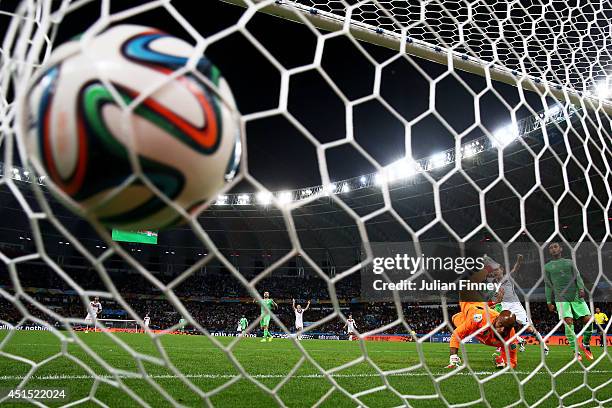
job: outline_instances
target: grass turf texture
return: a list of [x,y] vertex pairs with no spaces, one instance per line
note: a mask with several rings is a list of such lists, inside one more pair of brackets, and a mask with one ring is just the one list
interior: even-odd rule
[[[169,406],[167,402],[155,387],[162,387],[181,405],[202,406],[202,400],[167,368],[158,366],[154,360],[164,358],[148,335],[127,333],[109,335],[102,333],[81,333],[77,336],[100,357],[98,362],[86,352],[83,346],[74,343],[64,344],[66,354],[62,355],[62,342],[52,333],[18,331],[7,338],[7,332],[0,333],[2,352],[40,362],[57,355],[37,369],[25,388],[34,389],[65,388],[69,395],[67,400],[59,401],[45,400],[46,405],[59,406],[91,395],[110,407],[135,406],[135,400],[123,391],[104,382],[95,382],[89,373],[70,358],[80,359],[106,380],[118,382],[102,365],[106,364],[123,373],[119,380],[136,395],[151,406]],[[278,402],[259,386],[277,390],[277,396],[289,407],[310,407],[323,398],[322,407],[352,407],[358,405],[340,391],[332,391],[330,382],[299,350],[292,340],[276,339],[269,343],[260,343],[258,338],[243,338],[233,346],[231,354],[261,386],[243,378],[233,378],[240,373],[232,363],[228,353],[203,336],[164,335],[160,339],[169,360],[199,388],[206,391],[219,390],[209,400],[216,407],[247,407],[274,406]],[[415,343],[366,342],[363,346],[358,342],[319,340],[305,340],[300,343],[312,359],[325,370],[358,361],[355,365],[333,372],[334,380],[349,393],[356,394],[363,405],[381,408],[405,404],[398,394],[431,395],[439,391],[450,404],[466,403],[480,398],[479,384],[467,369],[436,383],[424,368],[397,375],[386,376],[386,381],[397,393],[383,388],[385,384],[373,364],[385,371],[402,369],[420,363]],[[522,400],[518,381],[524,380],[522,406],[530,406],[544,397],[541,407],[555,407],[562,404],[557,397],[580,387],[562,400],[564,405],[580,404],[594,396],[599,402],[590,402],[580,406],[612,406],[612,359],[598,347],[593,347],[595,361],[583,361],[592,370],[587,375],[579,363],[568,365],[572,359],[569,347],[553,346],[545,362],[554,373],[566,366],[566,371],[553,378],[543,367],[536,371],[541,360],[539,346],[529,346],[526,353],[519,353],[519,366],[516,375],[508,373],[482,383],[482,392],[492,407],[506,406]],[[493,348],[480,345],[466,345],[471,368],[482,381],[496,372],[492,362]],[[32,367],[0,354],[0,390],[7,390],[16,386]],[[450,372],[443,367],[448,363],[448,344],[425,343],[422,348],[423,356],[433,377],[439,377]],[[129,372],[139,373],[139,364],[113,338],[130,346],[141,358],[141,366],[149,375],[148,379],[129,378]],[[445,405],[439,399],[407,399],[413,407],[440,407]],[[237,339],[216,338],[220,345],[226,346]],[[24,406],[23,402],[5,402],[2,406]],[[91,399],[80,406],[95,406]],[[545,396],[554,388],[556,395]],[[481,402],[473,406],[486,406]]]

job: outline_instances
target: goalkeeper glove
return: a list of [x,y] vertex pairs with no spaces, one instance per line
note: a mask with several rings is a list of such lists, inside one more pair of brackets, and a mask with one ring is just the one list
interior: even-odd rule
[[456,368],[460,366],[461,365],[461,361],[460,357],[456,354],[454,354],[450,356],[450,358],[449,365],[445,368]]

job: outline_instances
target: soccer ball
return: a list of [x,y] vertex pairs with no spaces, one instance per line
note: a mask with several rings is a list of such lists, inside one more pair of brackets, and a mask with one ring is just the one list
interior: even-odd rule
[[52,191],[62,197],[71,199],[76,209],[108,226],[130,229],[157,229],[177,224],[182,220],[177,211],[145,184],[145,178],[173,204],[189,212],[216,194],[236,172],[240,156],[240,127],[231,90],[217,68],[206,57],[200,57],[195,68],[175,78],[169,76],[183,66],[195,53],[194,47],[180,39],[149,27],[133,25],[119,25],[108,29],[84,43],[76,39],[58,47],[38,75],[34,77],[20,105],[20,124],[33,165],[40,175],[46,175]]

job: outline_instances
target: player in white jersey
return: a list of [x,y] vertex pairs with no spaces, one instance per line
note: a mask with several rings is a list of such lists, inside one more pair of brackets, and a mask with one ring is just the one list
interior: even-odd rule
[[[495,303],[501,303],[502,309],[511,311],[516,317],[517,327],[517,333],[522,327],[527,326],[527,331],[535,334],[539,339],[541,337],[529,320],[527,313],[520,300],[515,290],[514,284],[510,276],[516,274],[520,268],[523,262],[523,256],[518,254],[515,264],[509,274],[505,272],[504,268],[500,265],[496,265],[497,267],[492,270],[491,274],[494,280],[502,285],[495,296]],[[519,349],[520,353],[525,351],[526,340],[518,335]],[[544,351],[547,356],[549,352],[548,347],[544,343]]]
[[295,300],[296,299],[293,299],[292,304],[295,316],[295,326],[297,333],[297,339],[299,340],[303,339],[301,334],[303,330],[303,313],[309,309],[310,303],[310,299],[307,303],[306,307],[303,310],[299,303],[296,307]]
[[357,327],[357,326],[354,319],[353,320],[352,314],[349,314],[347,321],[344,326],[347,330],[345,331],[347,332],[349,341],[353,341],[353,336]]
[[149,328],[150,320],[149,314],[147,313],[144,318],[144,329],[146,332]]
[[90,325],[94,326],[95,331],[95,320],[98,314],[102,311],[102,307],[98,297],[95,297],[93,301],[91,301],[88,307],[88,312],[85,318],[86,326],[86,334],[89,330]]

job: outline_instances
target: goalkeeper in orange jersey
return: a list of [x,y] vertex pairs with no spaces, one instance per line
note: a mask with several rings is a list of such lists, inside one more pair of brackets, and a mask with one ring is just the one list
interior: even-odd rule
[[517,364],[517,340],[515,334],[514,326],[516,323],[516,316],[507,310],[499,312],[488,308],[485,302],[460,302],[461,311],[452,317],[452,322],[455,327],[450,340],[450,361],[447,368],[455,368],[461,366],[461,360],[458,354],[459,345],[461,340],[473,334],[478,331],[475,337],[480,343],[496,347],[503,347],[504,343],[508,344],[509,353],[502,349],[501,355],[495,358],[495,363],[498,368],[504,368],[507,364],[507,354],[509,354],[511,368],[515,368]]

